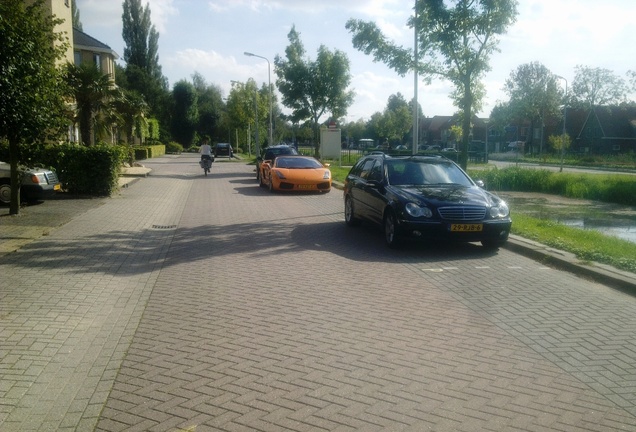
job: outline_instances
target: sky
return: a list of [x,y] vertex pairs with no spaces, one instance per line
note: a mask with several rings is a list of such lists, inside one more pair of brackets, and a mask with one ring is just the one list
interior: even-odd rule
[[[355,93],[355,99],[346,116],[346,121],[368,120],[375,112],[384,111],[390,96],[400,92],[408,101],[414,97],[414,77],[412,73],[402,77],[384,64],[355,49],[345,24],[351,18],[375,22],[389,39],[406,48],[413,49],[414,32],[405,25],[412,12],[414,0],[141,0],[150,5],[152,22],[159,34],[159,62],[171,88],[177,82],[184,79],[190,81],[196,71],[209,83],[221,87],[225,97],[230,93],[231,81],[245,82],[252,77],[259,85],[268,82],[268,60],[270,82],[275,83],[274,58],[278,55],[284,58],[290,30],[294,24],[310,60],[315,60],[320,46],[345,52],[350,62],[351,88]],[[636,34],[633,30],[633,21],[636,16],[636,0],[519,0],[517,20],[500,39],[499,51],[492,54],[490,62],[492,70],[485,75],[486,96],[479,117],[488,117],[495,103],[509,99],[502,89],[510,74],[523,64],[539,62],[555,74],[563,77],[562,85],[572,85],[576,66],[608,69],[626,80],[627,70],[636,70]],[[123,65],[122,12],[123,0],[76,0],[84,32],[110,46],[121,58],[117,62]],[[428,85],[419,79],[417,98],[425,116],[451,115],[457,111],[449,97],[453,87],[448,81],[437,79]],[[245,56],[246,50],[267,59]]]

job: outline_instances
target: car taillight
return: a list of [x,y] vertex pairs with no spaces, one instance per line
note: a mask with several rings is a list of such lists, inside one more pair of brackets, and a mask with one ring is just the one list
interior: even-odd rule
[[40,182],[40,181],[39,177],[35,174],[34,173],[31,177],[31,181],[35,184],[39,184]]

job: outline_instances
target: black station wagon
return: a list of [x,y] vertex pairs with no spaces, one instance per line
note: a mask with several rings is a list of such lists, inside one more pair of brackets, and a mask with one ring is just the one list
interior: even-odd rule
[[383,226],[385,239],[389,247],[395,247],[404,238],[469,242],[481,242],[484,247],[496,249],[507,241],[512,223],[507,204],[497,196],[485,190],[476,183],[454,162],[442,156],[425,156],[391,157],[380,152],[360,159],[351,169],[345,180],[344,193],[345,221],[350,226],[358,225],[363,219]]

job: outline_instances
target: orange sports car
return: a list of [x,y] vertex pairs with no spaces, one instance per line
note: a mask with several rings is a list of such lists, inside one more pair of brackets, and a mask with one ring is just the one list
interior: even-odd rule
[[282,155],[277,157],[273,161],[264,159],[261,165],[262,171],[259,181],[261,187],[269,187],[270,191],[312,191],[329,192],[331,189],[331,173],[327,165],[324,165],[316,159],[310,156],[292,155]]

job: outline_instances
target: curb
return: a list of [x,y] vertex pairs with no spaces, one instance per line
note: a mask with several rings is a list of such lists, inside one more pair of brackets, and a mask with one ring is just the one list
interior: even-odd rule
[[503,247],[508,250],[515,252],[560,269],[630,294],[636,294],[636,275],[604,264],[594,262],[582,261],[571,253],[551,248],[545,245],[514,235],[510,235],[508,240]]

